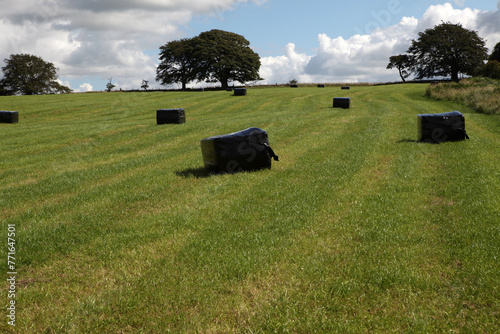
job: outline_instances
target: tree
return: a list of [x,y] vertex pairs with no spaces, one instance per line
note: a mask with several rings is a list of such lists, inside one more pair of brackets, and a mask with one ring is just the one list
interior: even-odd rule
[[0,83],[0,92],[5,95],[13,95],[17,94],[28,95],[46,94],[53,93],[67,93],[72,92],[70,88],[60,84],[57,80],[57,70],[53,63],[47,62],[41,58],[33,55],[23,54],[12,54],[10,58],[4,60],[6,64],[2,69],[4,75]]
[[250,48],[250,44],[243,36],[229,32],[215,29],[200,34],[197,39],[198,44],[198,49],[196,55],[200,76],[210,82],[221,81],[222,88],[227,90],[229,81],[237,81],[243,83],[247,81],[262,80],[258,73],[261,64],[259,55]]
[[409,77],[412,72],[413,61],[411,56],[407,55],[399,54],[401,55],[391,56],[389,60],[390,60],[389,64],[387,65],[387,69],[390,69],[397,68],[399,72],[399,74],[403,82],[407,81],[405,79]]
[[106,85],[106,89],[109,93],[114,87],[115,89],[116,85],[112,84],[112,78],[110,78],[108,83]]
[[490,78],[496,79],[500,79],[500,62],[496,60],[490,60],[485,66],[483,71],[483,75]]
[[468,75],[474,75],[484,64],[484,62],[487,58],[487,50],[485,46],[485,41],[477,35],[477,32],[463,28],[461,24],[443,23],[421,33],[420,31],[418,40],[413,40],[411,45],[407,52],[414,58],[414,68],[417,79],[428,78],[439,76],[446,76],[450,75],[452,80],[458,82],[460,73]]
[[201,80],[200,71],[195,56],[197,48],[196,38],[190,39],[183,39],[170,42],[160,47],[160,63],[157,69],[157,73],[156,80],[165,85],[180,82],[184,91],[188,83],[196,79]]
[[500,42],[496,44],[492,53],[489,58],[490,61],[496,60],[496,61],[500,62]]
[[149,84],[147,83],[150,82],[146,80],[142,80],[141,88],[145,90],[147,90],[149,88]]

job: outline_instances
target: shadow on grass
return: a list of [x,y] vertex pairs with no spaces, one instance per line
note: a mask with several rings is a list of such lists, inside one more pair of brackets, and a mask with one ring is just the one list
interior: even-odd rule
[[454,142],[450,140],[446,141],[434,141],[429,139],[423,140],[417,140],[405,138],[398,141],[395,143],[408,143],[427,144],[431,144],[433,145],[442,143],[447,142]]
[[413,139],[406,138],[404,139],[399,140],[395,143],[421,143],[423,142]]
[[398,141],[395,143],[409,143],[426,144],[437,144],[437,143],[431,140],[418,140],[405,138]]
[[203,167],[198,167],[200,168],[189,168],[181,171],[177,171],[175,175],[180,176],[184,178],[207,178],[218,174],[211,171]]
[[264,169],[248,170],[238,170],[233,172],[221,171],[212,171],[208,169],[203,167],[197,168],[190,168],[180,171],[175,172],[176,175],[185,178],[198,178],[196,179],[206,178],[223,175],[230,175],[242,173],[248,173],[257,172]]

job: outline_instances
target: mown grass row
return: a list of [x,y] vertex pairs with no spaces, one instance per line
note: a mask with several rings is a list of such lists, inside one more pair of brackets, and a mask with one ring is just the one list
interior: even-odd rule
[[[123,93],[1,98],[2,109],[20,110],[20,124],[0,126],[0,202],[3,240],[7,224],[15,224],[19,233],[18,331],[30,333],[147,332],[259,333],[280,332],[390,332],[497,331],[500,315],[497,255],[500,249],[498,149],[500,145],[498,116],[479,115],[454,102],[437,102],[423,97],[426,85],[356,87],[346,92],[337,87],[288,89],[284,88],[250,89],[246,97],[235,97],[227,92]],[[237,131],[254,125],[268,131],[271,145],[280,158],[268,171],[210,176],[203,172],[199,141],[205,137]],[[434,145],[417,143],[416,114],[459,110],[465,114],[469,141]],[[184,107],[187,124],[156,126],[155,109]],[[333,96],[351,96],[351,110],[332,109]],[[5,321],[0,324],[3,331],[14,332]],[[5,288],[0,297],[6,302]]]

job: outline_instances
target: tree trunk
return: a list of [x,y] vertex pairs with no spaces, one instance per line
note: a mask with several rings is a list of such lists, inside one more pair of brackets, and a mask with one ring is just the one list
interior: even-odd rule
[[458,83],[459,81],[459,74],[457,70],[452,69],[451,78],[451,80]]
[[401,68],[400,67],[399,72],[400,76],[402,80],[402,82],[406,82],[404,76],[403,76]]
[[228,80],[226,79],[222,79],[221,81],[222,89],[224,90],[228,88]]

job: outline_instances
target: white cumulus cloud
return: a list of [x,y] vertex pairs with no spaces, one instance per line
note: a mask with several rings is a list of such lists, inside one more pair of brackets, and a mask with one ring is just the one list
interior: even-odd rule
[[[33,54],[53,63],[59,69],[58,74],[66,79],[75,79],[87,74],[107,80],[110,76],[123,83],[122,88],[139,88],[142,79],[154,81],[158,56],[144,50],[155,50],[169,41],[185,37],[183,29],[196,17],[202,15],[216,15],[245,2],[262,3],[266,0],[198,0],[194,1],[176,0],[64,0],[26,0],[20,1],[0,0],[0,58],[6,60],[11,54],[26,53]],[[94,87],[100,91],[106,87]]]
[[75,92],[86,92],[93,91],[93,87],[92,85],[88,83],[83,83],[85,84],[80,85],[78,89],[75,90]]
[[486,46],[491,50],[500,40],[500,10],[492,12],[469,9],[456,9],[449,3],[441,5],[430,6],[420,19],[412,17],[403,17],[399,23],[395,25],[376,29],[370,34],[359,34],[346,39],[339,37],[331,37],[325,34],[318,34],[319,47],[314,55],[292,53],[296,45],[288,44],[285,55],[276,57],[263,58],[260,74],[265,79],[263,83],[287,83],[292,75],[302,82],[375,82],[396,81],[400,80],[397,70],[386,70],[390,56],[405,53],[411,43],[412,39],[418,38],[418,34],[443,22],[460,23],[464,28],[473,30],[478,32],[479,36],[486,40]]

